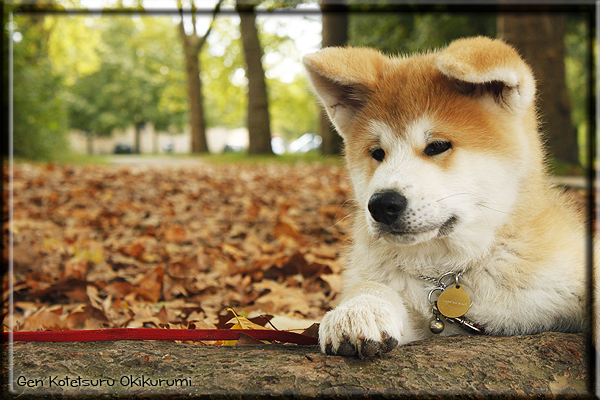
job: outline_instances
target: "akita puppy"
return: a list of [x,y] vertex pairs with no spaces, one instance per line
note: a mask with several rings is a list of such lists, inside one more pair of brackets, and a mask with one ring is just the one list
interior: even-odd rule
[[320,325],[319,338],[321,349],[328,354],[368,356],[388,351],[401,344],[439,334],[445,335],[466,332],[499,335],[529,334],[545,331],[581,332],[587,324],[586,257],[584,220],[570,199],[549,184],[535,106],[536,85],[531,70],[514,49],[500,40],[480,37],[456,40],[443,50],[409,57],[389,57],[369,48],[327,48],[302,59],[312,85],[344,143],[346,161],[354,191],[356,207],[353,241],[344,273],[345,285],[340,305],[326,314]]

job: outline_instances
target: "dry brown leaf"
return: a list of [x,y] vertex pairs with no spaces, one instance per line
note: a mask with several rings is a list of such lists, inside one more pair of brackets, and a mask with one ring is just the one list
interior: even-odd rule
[[285,285],[272,281],[266,280],[254,284],[253,287],[261,291],[266,290],[270,292],[258,298],[257,298],[255,302],[265,308],[265,311],[274,314],[274,311],[279,311],[285,313],[293,313],[297,312],[304,315],[308,314],[310,310],[310,307],[307,301],[305,293],[301,289],[295,288],[291,288]]
[[320,275],[320,279],[321,279],[327,283],[332,291],[336,293],[340,293],[342,288],[343,283],[343,279],[341,275],[335,274],[322,274],[324,275]]
[[149,301],[153,302],[157,302],[161,298],[162,294],[163,277],[164,273],[162,265],[159,265],[154,269],[147,272],[137,283],[133,289],[143,298]]
[[165,232],[163,240],[167,242],[174,242],[176,243],[181,242],[185,242],[187,239],[187,234],[185,230],[181,227],[177,226],[171,226]]

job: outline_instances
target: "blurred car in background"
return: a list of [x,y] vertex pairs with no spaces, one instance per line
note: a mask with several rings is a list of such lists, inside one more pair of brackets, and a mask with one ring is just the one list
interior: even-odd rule
[[290,143],[287,150],[291,153],[304,153],[309,151],[316,150],[320,149],[322,143],[322,139],[319,135],[312,133],[306,133],[299,138]]
[[167,153],[172,153],[174,149],[174,145],[172,141],[167,141],[163,146],[163,150]]
[[245,150],[244,146],[228,143],[227,143],[223,149],[222,152],[225,153],[234,153],[241,152],[245,151]]
[[114,150],[114,154],[132,154],[133,150],[132,151],[132,146],[126,143],[120,143],[116,145]]

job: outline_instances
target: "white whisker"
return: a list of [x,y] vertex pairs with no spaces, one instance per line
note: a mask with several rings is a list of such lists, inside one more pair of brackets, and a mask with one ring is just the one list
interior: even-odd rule
[[[483,207],[490,210],[497,212],[502,213],[507,215],[511,213],[504,211],[503,211],[484,205],[480,203],[476,205],[479,207]],[[500,205],[502,204],[497,204]]]
[[471,194],[466,192],[464,193],[458,193],[447,196],[440,199],[436,200],[436,202],[439,202],[443,200],[447,199],[451,197],[462,195],[471,195]]

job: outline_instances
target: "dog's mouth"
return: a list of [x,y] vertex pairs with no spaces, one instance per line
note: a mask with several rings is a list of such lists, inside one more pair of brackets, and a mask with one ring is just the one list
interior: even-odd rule
[[369,228],[372,235],[390,240],[396,243],[406,243],[410,244],[427,241],[437,237],[447,236],[454,230],[459,220],[457,214],[451,214],[446,218],[440,216],[443,212],[432,207],[427,208],[427,202],[422,199],[420,205],[417,201],[411,207],[409,199],[397,190],[380,190],[371,195],[366,208]]
[[445,236],[451,233],[454,229],[458,221],[458,217],[455,215],[453,215],[444,222],[440,227],[438,232],[438,236]]
[[440,224],[430,224],[423,226],[414,227],[409,223],[402,221],[389,225],[381,223],[376,223],[375,229],[375,235],[379,237],[385,238],[394,242],[410,244],[427,241],[437,237],[443,237],[451,234],[454,230],[458,222],[458,218],[455,214]]

